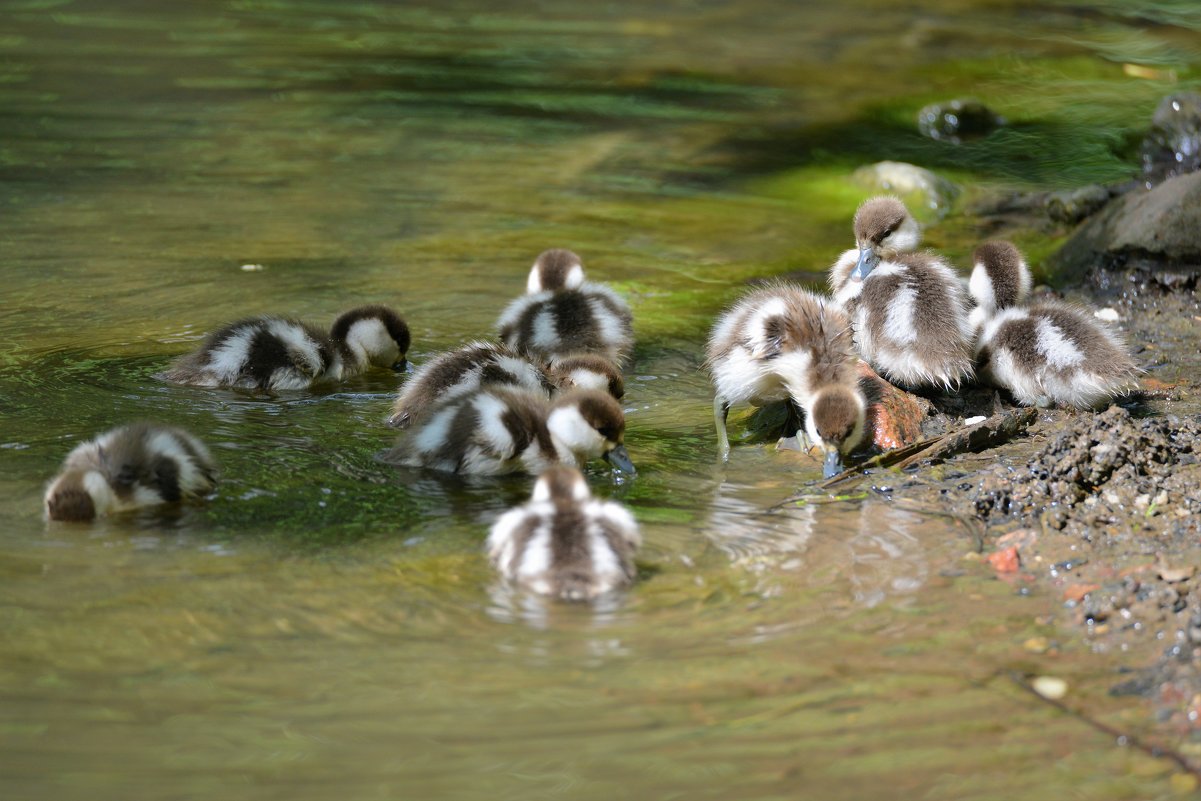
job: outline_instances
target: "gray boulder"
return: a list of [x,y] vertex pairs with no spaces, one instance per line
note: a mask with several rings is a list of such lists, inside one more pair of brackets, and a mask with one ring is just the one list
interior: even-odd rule
[[1094,267],[1118,268],[1129,266],[1190,272],[1201,271],[1201,171],[1172,177],[1150,190],[1132,191],[1114,200],[1077,230],[1052,259],[1052,265],[1058,278],[1065,280],[1081,279]]

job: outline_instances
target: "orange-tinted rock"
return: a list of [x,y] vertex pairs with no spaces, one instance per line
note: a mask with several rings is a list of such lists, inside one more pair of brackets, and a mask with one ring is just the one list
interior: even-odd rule
[[998,550],[988,555],[987,560],[994,570],[1000,573],[1015,573],[1019,570],[1020,562],[1018,551],[1016,547],[1011,546],[1006,548]]
[[860,377],[860,387],[867,401],[867,430],[874,445],[884,450],[899,448],[921,439],[921,422],[927,415],[931,405],[928,401],[898,388],[876,374],[867,363],[860,361],[858,365]]

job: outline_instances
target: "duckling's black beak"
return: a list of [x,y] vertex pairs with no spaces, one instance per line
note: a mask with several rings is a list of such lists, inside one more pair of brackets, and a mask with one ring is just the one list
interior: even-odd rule
[[859,258],[851,275],[851,279],[862,281],[871,271],[879,261],[879,257],[870,246],[869,248],[861,248]]
[[603,458],[617,470],[632,475],[637,473],[636,469],[629,456],[624,444],[620,444],[603,455]]
[[833,477],[843,471],[844,467],[842,462],[841,455],[837,450],[828,451],[824,461],[823,470],[823,478],[828,479]]
[[390,366],[392,370],[398,372],[404,372],[407,368],[408,364],[406,358],[401,358]]

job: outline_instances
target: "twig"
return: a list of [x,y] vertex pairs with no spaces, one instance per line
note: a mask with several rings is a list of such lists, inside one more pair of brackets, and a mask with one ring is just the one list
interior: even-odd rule
[[1041,694],[1022,676],[1015,672],[998,671],[998,675],[1005,675],[1016,685],[1041,701],[1082,722],[1095,730],[1140,750],[1153,757],[1168,759],[1177,765],[1180,769],[1201,780],[1201,767],[1196,766],[1185,756],[1173,748],[1148,742],[1135,735],[1124,732],[1104,722],[1097,720],[1057,699],[1050,698]]

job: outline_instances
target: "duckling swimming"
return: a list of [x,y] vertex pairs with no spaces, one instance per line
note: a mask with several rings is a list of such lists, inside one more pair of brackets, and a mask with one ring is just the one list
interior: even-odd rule
[[1084,409],[1097,407],[1133,385],[1138,371],[1118,333],[1096,320],[1091,312],[1062,302],[1041,301],[1026,308],[1011,305],[1023,299],[1031,281],[1028,267],[1017,248],[1007,242],[992,242],[977,248],[974,257],[975,266],[970,285],[983,319],[976,348],[982,378],[1009,391],[1021,405],[1046,407],[1056,404]]
[[581,258],[573,252],[565,249],[551,249],[545,251],[538,256],[531,269],[527,283],[527,294],[534,294],[544,291],[554,291],[562,289],[579,289],[585,279]]
[[555,387],[545,365],[518,354],[502,344],[477,341],[438,355],[418,368],[405,384],[395,402],[386,423],[392,427],[405,428],[426,415],[439,404],[462,396],[487,386],[511,386],[525,389],[548,398]]
[[497,321],[498,336],[510,348],[551,361],[573,354],[588,353],[601,355],[620,364],[632,348],[632,315],[627,304],[616,292],[604,285],[583,281],[578,287],[547,290],[525,295],[511,302]]
[[505,578],[538,593],[572,601],[590,600],[631,583],[635,577],[634,552],[641,544],[641,536],[634,517],[618,503],[594,500],[580,471],[565,465],[554,465],[539,476],[529,502],[502,515],[492,527],[486,545],[490,559]]
[[729,408],[734,403],[788,400],[805,415],[804,433],[826,453],[825,472],[831,476],[841,468],[841,457],[855,448],[863,438],[866,403],[858,386],[857,363],[849,321],[838,305],[798,287],[780,284],[750,291],[716,321],[708,343],[706,361],[715,384],[714,416],[721,459],[728,459],[730,448],[726,427]]
[[47,517],[52,520],[87,521],[108,514],[200,497],[210,492],[216,485],[216,466],[206,447],[192,435],[179,428],[142,422],[116,428],[76,447],[66,458],[60,473],[49,486],[44,499]]
[[856,213],[853,226],[858,248],[845,252],[831,268],[830,283],[836,301],[844,306],[853,321],[855,343],[862,358],[889,381],[911,388],[931,386],[952,387],[973,376],[970,329],[965,292],[954,270],[935,254],[910,252],[921,242],[918,226],[899,199],[878,196],[865,202]]
[[328,334],[314,326],[294,320],[267,316],[244,319],[212,332],[198,351],[183,357],[161,375],[167,380],[202,387],[235,387],[265,391],[304,389],[318,383],[340,381],[358,374],[373,366],[403,370],[410,337],[407,325],[392,309],[379,305],[367,305],[350,310],[336,319]]
[[621,400],[624,396],[624,379],[620,369],[613,361],[596,354],[575,354],[556,359],[550,367],[550,371],[562,390],[579,389],[594,389],[607,392],[616,400]]
[[623,443],[625,422],[621,408],[609,395],[593,390],[578,390],[565,393],[549,403],[542,393],[512,387],[489,386],[441,404],[381,459],[388,463],[464,474],[497,475],[518,472],[539,473],[558,461],[581,467],[591,458],[601,457],[623,472],[636,472]]

